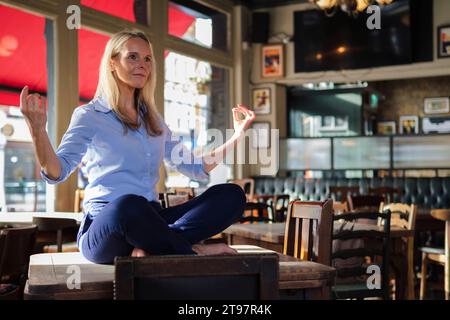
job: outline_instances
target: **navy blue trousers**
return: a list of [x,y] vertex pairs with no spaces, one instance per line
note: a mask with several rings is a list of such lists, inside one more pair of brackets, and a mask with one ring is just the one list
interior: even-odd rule
[[195,254],[191,246],[224,230],[242,216],[246,200],[245,195],[241,188],[235,184],[220,184],[210,187],[200,195],[183,204],[163,209],[158,202],[150,202],[144,197],[130,194],[122,196],[108,203],[94,218],[83,238],[81,251],[85,257],[92,262],[108,264],[113,263],[116,256],[129,256],[134,248],[139,248],[151,254],[159,255],[174,254]]

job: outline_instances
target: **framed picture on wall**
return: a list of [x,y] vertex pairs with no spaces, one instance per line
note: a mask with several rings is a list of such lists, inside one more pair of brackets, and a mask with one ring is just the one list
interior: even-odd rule
[[270,88],[254,88],[252,94],[252,103],[253,109],[256,114],[269,114],[271,111],[271,92]]
[[377,123],[377,131],[379,135],[395,135],[396,133],[396,121],[382,121]]
[[419,132],[419,120],[418,116],[400,116],[399,123],[399,130],[400,134],[418,134]]
[[436,98],[425,98],[424,103],[424,113],[427,114],[439,114],[448,113],[450,110],[450,99],[447,97],[440,97]]
[[444,25],[446,26],[442,26],[438,27],[438,57],[441,58],[449,58],[450,56],[450,25]]
[[261,61],[262,74],[262,78],[276,78],[284,76],[284,48],[283,44],[276,44],[272,45],[266,45],[262,46]]
[[265,149],[270,148],[270,122],[257,122],[252,124],[252,148],[255,149]]

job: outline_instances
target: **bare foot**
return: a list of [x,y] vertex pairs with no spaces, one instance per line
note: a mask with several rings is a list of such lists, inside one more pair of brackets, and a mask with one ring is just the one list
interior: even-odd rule
[[143,250],[138,248],[134,248],[131,254],[132,257],[143,257],[148,255],[148,253]]
[[234,249],[223,243],[218,243],[216,244],[197,244],[192,246],[192,250],[198,254],[201,255],[229,255],[238,254],[237,250]]

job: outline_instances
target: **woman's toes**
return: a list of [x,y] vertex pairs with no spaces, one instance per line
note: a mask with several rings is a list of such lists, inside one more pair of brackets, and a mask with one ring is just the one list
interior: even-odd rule
[[137,248],[134,248],[131,254],[132,257],[143,257],[147,255],[145,251],[141,249]]

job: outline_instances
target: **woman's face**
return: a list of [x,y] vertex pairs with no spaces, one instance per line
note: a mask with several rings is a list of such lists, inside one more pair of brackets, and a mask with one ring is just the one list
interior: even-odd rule
[[151,72],[151,62],[153,58],[148,43],[142,39],[138,38],[131,38],[123,46],[118,56],[111,60],[111,68],[119,82],[120,83],[132,88],[143,88]]

